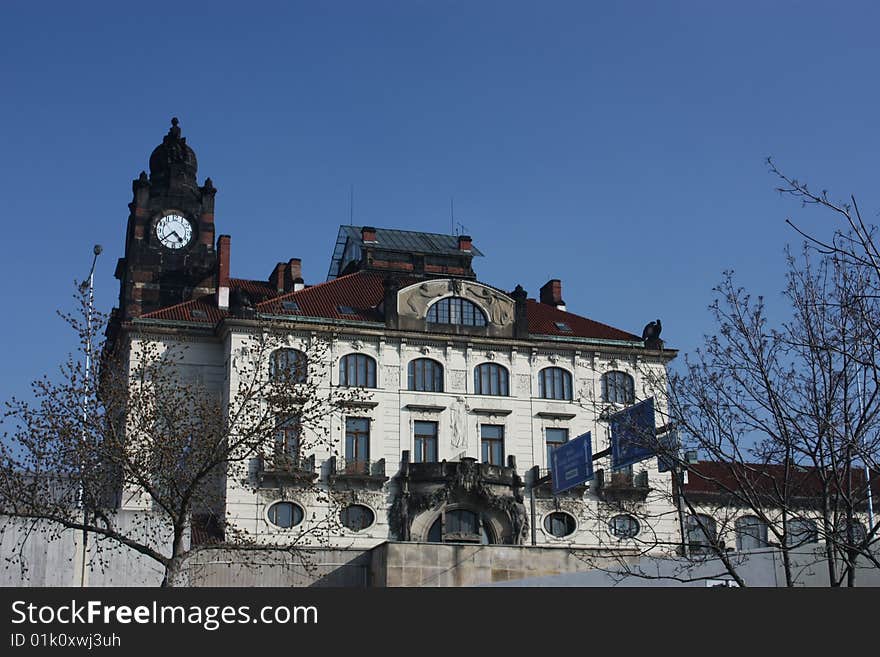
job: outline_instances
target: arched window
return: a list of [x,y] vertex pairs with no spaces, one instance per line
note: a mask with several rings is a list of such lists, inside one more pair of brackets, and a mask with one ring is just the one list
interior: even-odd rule
[[465,509],[446,510],[435,520],[428,533],[427,542],[462,542],[467,543],[494,544],[496,540],[488,521],[478,513]]
[[636,537],[640,530],[640,525],[636,518],[628,514],[620,514],[613,517],[609,522],[609,530],[615,537],[623,539]]
[[267,513],[269,522],[276,526],[283,528],[289,528],[297,525],[302,522],[304,515],[302,508],[298,505],[290,502],[277,502],[270,506]]
[[443,366],[438,362],[434,360],[426,358],[421,358],[410,361],[408,368],[408,389],[415,391],[438,392],[443,392]]
[[717,533],[715,520],[710,517],[703,514],[689,515],[686,520],[686,529],[688,542],[690,551],[695,554],[703,554],[709,552],[712,547],[717,545]]
[[539,397],[546,399],[568,400],[572,400],[572,376],[567,370],[557,367],[549,367],[540,371],[539,376]]
[[306,383],[308,372],[308,359],[305,353],[298,350],[290,348],[282,348],[276,350],[271,354],[270,365],[270,377],[274,380],[281,380],[293,383]]
[[551,535],[558,538],[564,537],[574,533],[576,526],[576,522],[573,516],[564,512],[553,512],[544,517],[544,529]]
[[339,384],[343,386],[376,388],[376,361],[369,356],[362,354],[349,354],[340,359],[340,371]]
[[756,516],[750,515],[739,517],[735,522],[736,540],[736,546],[738,551],[744,551],[757,549],[767,547],[768,543],[768,528],[766,523]]
[[834,539],[837,541],[839,547],[847,548],[849,547],[858,548],[865,542],[867,535],[865,527],[861,522],[854,520],[848,523],[845,518],[840,518],[835,527]]
[[426,319],[428,323],[449,324],[480,327],[487,325],[486,316],[478,306],[469,300],[459,297],[447,297],[433,304],[428,310]]
[[474,394],[484,395],[509,396],[509,377],[507,369],[496,363],[483,363],[475,368],[474,375]]
[[818,529],[815,521],[808,519],[802,519],[794,518],[787,521],[787,533],[785,539],[787,547],[797,547],[818,542]]
[[605,402],[628,404],[633,403],[634,399],[634,382],[633,377],[626,373],[621,371],[611,371],[604,374],[602,378],[602,397]]

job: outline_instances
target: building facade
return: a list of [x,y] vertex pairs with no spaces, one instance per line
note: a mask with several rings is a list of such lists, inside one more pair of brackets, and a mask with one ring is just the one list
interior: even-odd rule
[[[300,258],[269,266],[267,280],[236,279],[230,270],[231,236],[214,234],[214,187],[210,178],[198,186],[196,157],[176,121],[150,158],[150,171],[134,180],[125,251],[116,269],[121,291],[108,334],[113,347],[132,354],[153,343],[165,350],[185,345],[184,375],[232,405],[243,382],[237,364],[252,356],[254,340],[270,337],[274,345],[256,366],[260,377],[289,377],[312,384],[312,392],[337,400],[317,418],[305,423],[295,415],[278,418],[271,449],[244,459],[241,470],[226,470],[214,531],[228,536],[234,530],[278,546],[299,540],[344,548],[371,548],[388,541],[629,548],[647,544],[676,545],[681,539],[668,474],[658,472],[655,459],[612,474],[609,461],[609,414],[665,388],[666,368],[676,351],[664,348],[656,332],[642,337],[568,311],[559,279],[546,282],[535,299],[513,281],[499,286],[480,281],[474,267],[482,254],[469,236],[341,225],[326,280],[306,283]],[[553,449],[589,430],[598,474],[590,484],[554,496],[546,474]],[[134,489],[122,492],[121,507],[138,509],[150,503]]]

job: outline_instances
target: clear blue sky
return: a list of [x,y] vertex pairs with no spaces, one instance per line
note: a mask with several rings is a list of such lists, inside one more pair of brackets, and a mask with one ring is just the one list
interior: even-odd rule
[[481,279],[509,290],[520,282],[533,296],[549,277],[561,278],[569,310],[639,333],[647,321],[662,317],[667,344],[690,352],[713,327],[706,309],[723,268],[734,268],[743,284],[777,304],[783,284],[783,247],[799,241],[783,220],[792,215],[808,229],[830,234],[830,218],[778,196],[763,159],[772,154],[784,170],[842,197],[854,192],[872,220],[880,206],[877,188],[880,46],[877,3],[743,2],[297,2],[125,3],[9,1],[0,4],[0,213],[3,229],[1,266],[5,287],[0,398],[27,391],[27,381],[51,369],[75,345],[54,311],[69,305],[73,279],[87,275],[93,243],[104,245],[96,276],[98,305],[108,311],[119,293],[113,270],[122,250],[132,183],[176,115],[199,159],[199,180],[211,176],[217,188],[217,232],[232,234],[232,275],[265,279],[276,261],[301,256],[307,284],[325,279],[338,224],[348,222],[350,185],[354,186],[354,224],[449,232],[451,195],[457,216],[487,257],[476,262]]

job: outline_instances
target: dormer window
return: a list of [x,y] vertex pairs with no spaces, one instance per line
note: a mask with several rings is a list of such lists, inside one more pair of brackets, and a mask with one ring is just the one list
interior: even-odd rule
[[449,324],[467,326],[482,327],[487,325],[486,316],[480,308],[472,302],[461,297],[447,297],[433,304],[428,310],[426,319],[428,323]]

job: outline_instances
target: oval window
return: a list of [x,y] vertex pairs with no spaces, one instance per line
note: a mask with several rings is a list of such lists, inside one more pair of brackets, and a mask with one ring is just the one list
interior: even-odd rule
[[612,518],[609,522],[609,529],[612,535],[618,538],[633,538],[640,532],[640,526],[638,522],[633,516],[626,514],[620,514]]
[[285,528],[289,528],[297,525],[303,521],[304,513],[301,507],[291,502],[278,502],[271,505],[268,510],[268,518],[270,523],[278,527]]
[[576,522],[573,516],[567,513],[561,512],[554,512],[545,516],[544,523],[544,527],[547,532],[553,536],[559,538],[567,536],[573,533],[576,527]]
[[356,504],[352,504],[343,509],[341,516],[341,521],[344,526],[354,531],[360,531],[368,527],[373,524],[375,516],[372,510],[364,505]]

